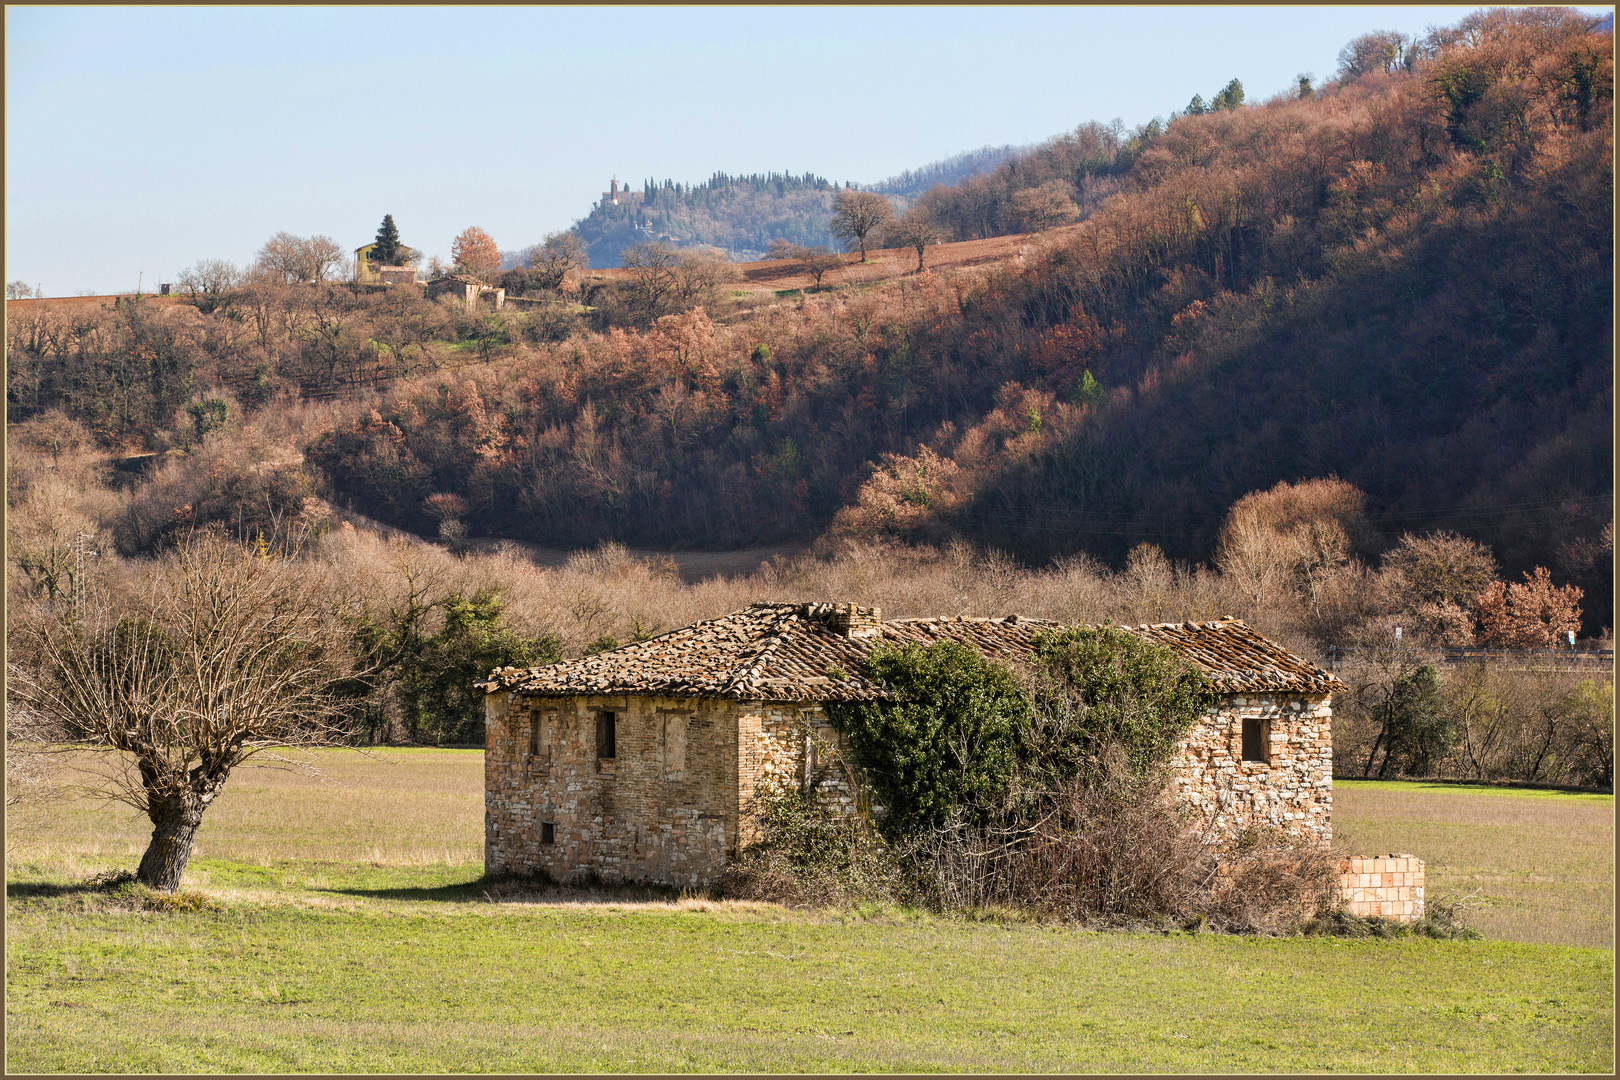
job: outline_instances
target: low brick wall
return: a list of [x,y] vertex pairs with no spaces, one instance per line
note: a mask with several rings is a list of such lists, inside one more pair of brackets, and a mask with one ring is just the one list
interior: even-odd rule
[[1381,856],[1351,856],[1340,859],[1338,891],[1345,912],[1362,917],[1377,916],[1396,921],[1414,921],[1423,917],[1425,890],[1424,862],[1409,854],[1392,854]]

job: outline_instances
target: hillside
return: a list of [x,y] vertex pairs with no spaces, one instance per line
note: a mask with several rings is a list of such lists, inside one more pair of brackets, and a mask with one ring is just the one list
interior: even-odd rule
[[[593,268],[616,268],[622,248],[655,239],[682,246],[704,245],[722,248],[734,262],[761,260],[774,239],[809,246],[835,246],[826,228],[831,194],[838,186],[810,173],[799,176],[775,173],[734,176],[719,173],[699,184],[645,180],[638,190],[626,184],[617,203],[602,199],[572,228],[586,243]],[[964,152],[862,187],[890,196],[899,209],[922,191],[991,171],[1029,150],[1008,145]]]
[[[856,494],[869,462],[926,444],[957,468],[950,490],[935,493],[916,535],[966,534],[1038,560],[1086,549],[1117,559],[1136,541],[1153,540],[1177,557],[1208,559],[1224,508],[1241,494],[1287,479],[1336,473],[1367,490],[1387,531],[1447,525],[1487,537],[1509,566],[1552,565],[1560,538],[1591,533],[1609,515],[1612,196],[1609,41],[1570,21],[1547,26],[1501,16],[1472,42],[1445,43],[1413,72],[1352,78],[1310,97],[1179,119],[1138,148],[1118,191],[1094,217],[1027,260],[972,284],[938,275],[724,325],[696,312],[649,334],[590,339],[479,379],[475,396],[501,408],[526,449],[507,466],[473,468],[472,448],[441,452],[444,408],[418,399],[399,426],[406,454],[423,453],[421,480],[481,493],[478,528],[551,543],[736,544],[813,536]],[[347,491],[382,498],[360,467],[370,444],[356,430],[322,449]],[[1524,98],[1533,123],[1506,125],[1498,102]],[[390,513],[412,516],[413,487],[394,487]],[[1573,72],[1562,83],[1530,72]],[[1458,78],[1472,89],[1447,97]]]
[[[650,317],[621,302],[638,284],[622,271],[604,271],[588,308],[559,300],[501,316],[462,312],[400,292],[357,295],[338,290],[241,291],[212,313],[139,304],[58,321],[17,314],[8,322],[10,418],[62,408],[107,441],[177,442],[209,415],[179,411],[212,384],[253,408],[289,391],[344,401],[310,445],[307,483],[394,525],[430,534],[453,501],[471,534],[570,548],[609,538],[641,548],[729,548],[808,541],[826,533],[993,545],[1034,564],[1081,552],[1119,564],[1134,545],[1151,541],[1174,559],[1211,560],[1225,510],[1247,492],[1335,473],[1367,493],[1371,531],[1358,553],[1371,557],[1406,531],[1457,530],[1492,546],[1508,578],[1539,564],[1597,594],[1609,576],[1599,532],[1612,517],[1612,36],[1556,8],[1483,13],[1433,35],[1411,69],[1343,77],[1310,94],[1173,119],[1163,130],[1120,134],[1107,161],[1106,128],[1031,153],[1047,170],[1078,161],[1113,189],[1077,225],[932,249],[922,275],[905,251],[846,260],[816,293],[790,264],[752,264]],[[993,173],[933,190],[956,199]]]

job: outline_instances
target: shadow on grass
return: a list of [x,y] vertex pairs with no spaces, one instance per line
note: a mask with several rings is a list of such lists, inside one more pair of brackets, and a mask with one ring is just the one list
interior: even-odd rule
[[135,875],[127,871],[108,871],[85,880],[71,883],[45,882],[7,882],[5,892],[7,899],[46,899],[89,894],[105,894],[123,891],[135,881]]
[[482,902],[626,904],[651,903],[665,904],[681,899],[683,891],[675,887],[641,884],[611,884],[588,878],[579,882],[559,883],[543,877],[495,875],[482,877],[466,882],[433,886],[327,887],[315,891],[369,898],[429,902]]
[[309,891],[346,895],[365,898],[430,902],[468,902],[480,899],[491,885],[487,879],[479,878],[468,882],[454,883],[432,886],[392,886],[365,888],[361,887],[334,887],[314,888]]

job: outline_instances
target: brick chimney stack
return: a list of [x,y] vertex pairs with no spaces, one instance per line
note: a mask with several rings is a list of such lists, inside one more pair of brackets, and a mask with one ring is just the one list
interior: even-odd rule
[[832,632],[849,639],[882,638],[882,608],[863,608],[851,603],[809,603],[800,606],[800,613],[804,618],[819,622]]
[[862,608],[852,604],[835,604],[828,621],[831,629],[848,639],[882,638],[881,608]]

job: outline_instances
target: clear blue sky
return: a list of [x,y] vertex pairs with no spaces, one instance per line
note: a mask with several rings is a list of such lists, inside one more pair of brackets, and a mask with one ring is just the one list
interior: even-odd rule
[[407,245],[448,257],[452,236],[471,223],[487,229],[505,251],[523,247],[583,216],[614,174],[636,186],[646,176],[699,182],[714,172],[811,171],[835,181],[872,182],[973,147],[1037,142],[1093,119],[1144,123],[1240,77],[1251,101],[1283,91],[1302,70],[1330,77],[1340,47],[1374,28],[1420,33],[1429,24],[1455,22],[1472,7],[1214,8],[243,8],[6,8],[6,279],[41,285],[46,295],[124,291],[170,279],[201,257],[246,262],[274,231],[331,235],[348,249],[369,241],[384,213],[393,213]]

